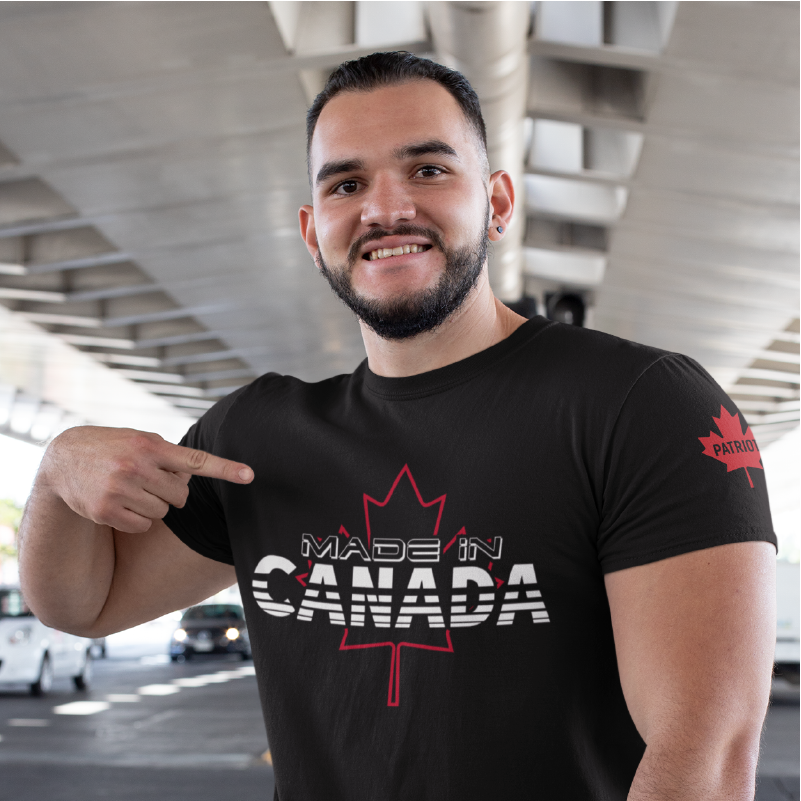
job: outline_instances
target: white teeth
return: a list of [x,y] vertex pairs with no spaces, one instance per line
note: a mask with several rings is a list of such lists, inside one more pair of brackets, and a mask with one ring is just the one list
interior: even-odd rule
[[423,252],[425,247],[421,245],[412,244],[410,245],[399,246],[395,248],[379,248],[369,253],[369,260],[378,260],[392,256],[396,256],[405,254]]

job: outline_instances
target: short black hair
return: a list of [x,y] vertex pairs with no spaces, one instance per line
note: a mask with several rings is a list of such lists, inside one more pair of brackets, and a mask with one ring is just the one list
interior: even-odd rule
[[477,94],[465,77],[457,71],[405,51],[379,52],[341,64],[331,75],[325,85],[308,110],[306,120],[307,144],[307,161],[310,161],[311,142],[319,116],[325,106],[333,97],[342,92],[367,92],[378,88],[397,85],[418,80],[431,80],[441,85],[454,97],[481,143],[485,156],[487,149],[486,130]]

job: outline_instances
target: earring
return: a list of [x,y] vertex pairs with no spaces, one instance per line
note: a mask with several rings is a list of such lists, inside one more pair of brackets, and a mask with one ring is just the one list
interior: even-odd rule
[[501,226],[498,226],[496,230],[499,232],[497,233],[503,233],[503,229],[504,230]]

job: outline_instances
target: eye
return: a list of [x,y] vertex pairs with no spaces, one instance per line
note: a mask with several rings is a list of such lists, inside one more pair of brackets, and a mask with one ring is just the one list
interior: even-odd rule
[[359,185],[357,181],[353,180],[349,180],[341,183],[334,187],[333,194],[346,195],[354,194],[358,189]]
[[434,165],[426,165],[419,168],[415,174],[421,177],[427,178],[436,177],[439,175],[444,174],[444,172],[441,168]]

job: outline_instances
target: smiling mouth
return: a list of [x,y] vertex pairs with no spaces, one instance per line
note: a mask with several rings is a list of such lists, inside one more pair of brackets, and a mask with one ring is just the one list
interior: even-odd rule
[[364,254],[362,258],[369,261],[384,259],[393,256],[398,256],[413,253],[420,253],[431,249],[432,245],[422,245],[413,244],[400,246],[393,248],[379,248]]

